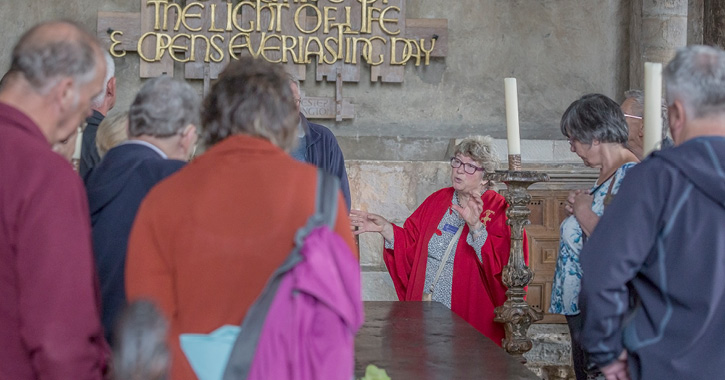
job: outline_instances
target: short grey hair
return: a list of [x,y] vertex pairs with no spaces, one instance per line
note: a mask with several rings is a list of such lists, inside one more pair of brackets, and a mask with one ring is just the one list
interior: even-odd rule
[[248,135],[264,139],[286,151],[290,151],[297,142],[296,132],[299,119],[287,75],[282,66],[249,57],[243,57],[238,60],[233,60],[224,70],[204,101],[202,139],[207,147],[211,146],[233,135]]
[[676,55],[665,68],[663,73],[666,89],[667,104],[672,105],[675,100],[680,100],[683,104],[688,115],[692,118],[698,118],[721,114],[725,113],[725,52],[721,49],[709,46],[695,45],[679,49]]
[[[493,145],[493,138],[489,136],[472,136],[462,140],[462,141],[455,146],[453,153],[454,157],[459,154],[470,158],[485,170],[485,173],[493,173],[498,167],[500,162],[496,151]],[[489,180],[488,187],[490,188],[494,188],[496,184]]]
[[166,343],[168,330],[168,323],[153,302],[149,300],[140,299],[131,303],[122,313],[115,331],[115,344],[113,348],[113,378],[120,380],[142,379],[147,380],[159,380],[168,379],[171,361],[171,356]]
[[129,137],[135,137],[146,135],[163,138],[172,136],[182,131],[187,125],[192,124],[198,127],[200,116],[200,98],[196,91],[185,81],[177,80],[165,75],[148,80],[142,87],[130,107],[129,112]]
[[[44,94],[63,77],[70,77],[79,85],[89,83],[95,76],[100,62],[97,62],[97,52],[101,50],[97,40],[79,25],[70,21],[53,21],[36,25],[23,35],[13,49],[9,73],[21,73],[37,93]],[[70,33],[61,33],[53,36],[47,29],[54,26],[70,27]]]
[[[634,100],[633,116],[643,117],[644,109],[644,92],[641,90],[636,90],[632,89],[624,92],[625,100],[632,99]],[[661,101],[661,114],[663,126],[662,131],[662,136],[663,140],[667,136],[669,128],[668,117],[668,108],[664,97]]]
[[572,103],[563,114],[561,121],[560,128],[563,135],[585,144],[590,144],[595,140],[604,143],[618,143],[625,145],[628,140],[628,126],[620,106],[613,99],[601,94],[587,94]]
[[115,65],[112,57],[108,51],[104,51],[104,56],[106,63],[106,74],[104,78],[102,91],[91,100],[91,107],[95,109],[101,106],[105,99],[106,94],[106,90],[109,82],[115,75]]

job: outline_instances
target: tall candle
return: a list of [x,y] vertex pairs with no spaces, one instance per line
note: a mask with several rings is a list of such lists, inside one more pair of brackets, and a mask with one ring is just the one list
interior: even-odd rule
[[520,145],[519,126],[518,112],[517,89],[516,78],[505,78],[504,82],[505,92],[505,106],[506,110],[507,132],[508,155],[521,155]]
[[644,155],[646,156],[654,150],[660,145],[662,137],[662,119],[661,108],[662,86],[662,65],[658,63],[645,62],[644,111],[643,117],[644,121],[644,128],[643,145]]

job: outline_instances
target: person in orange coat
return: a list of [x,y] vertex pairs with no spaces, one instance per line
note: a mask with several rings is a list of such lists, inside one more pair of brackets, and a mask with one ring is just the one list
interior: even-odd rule
[[[358,210],[351,211],[351,224],[358,229],[354,233],[377,232],[384,236],[385,242],[383,257],[396,289],[399,299],[405,301],[419,301],[428,295],[433,300],[444,304],[500,346],[505,335],[504,326],[494,321],[494,308],[505,303],[507,287],[502,282],[501,273],[509,258],[511,234],[505,213],[508,206],[503,196],[492,190],[492,184],[484,179],[484,173],[494,171],[498,162],[491,146],[492,138],[465,138],[456,148],[450,162],[452,187],[442,189],[429,196],[400,227],[391,223],[381,216]],[[524,236],[524,257],[528,264],[528,245]],[[449,243],[452,247],[449,256],[444,260]],[[442,261],[443,267],[438,274]]]
[[[294,147],[298,117],[290,87],[282,67],[248,57],[228,64],[206,99],[202,119],[202,139],[209,148],[205,153],[152,189],[141,206],[130,237],[126,270],[126,287],[129,301],[146,298],[155,302],[169,321],[169,343],[172,355],[171,378],[177,380],[196,379],[195,374],[180,348],[179,335],[183,333],[209,333],[226,324],[239,325],[271,275],[293,250],[295,233],[314,212],[317,170],[314,166],[296,161],[287,153]],[[339,192],[335,230],[349,246],[352,252],[357,252],[349,226],[345,201]]]

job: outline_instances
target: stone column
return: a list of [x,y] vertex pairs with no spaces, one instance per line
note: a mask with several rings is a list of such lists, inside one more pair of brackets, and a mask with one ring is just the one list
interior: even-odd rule
[[705,0],[689,0],[688,5],[688,20],[687,41],[687,45],[699,45],[703,44],[704,4]]
[[704,0],[704,8],[703,43],[709,45],[718,46],[721,48],[725,48],[725,3],[721,0]]
[[634,0],[632,10],[630,48],[630,87],[640,89],[644,87],[644,62],[659,62],[665,64],[673,57],[677,49],[687,44],[687,28],[688,0]]

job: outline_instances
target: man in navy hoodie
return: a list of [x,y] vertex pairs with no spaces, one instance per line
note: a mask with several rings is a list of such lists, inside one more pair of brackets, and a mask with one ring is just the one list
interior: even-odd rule
[[190,157],[197,139],[197,127],[200,115],[200,98],[189,84],[164,76],[148,80],[138,93],[129,110],[129,140],[110,150],[85,179],[91,217],[94,252],[101,286],[102,306],[102,321],[107,339],[111,342],[115,321],[126,304],[124,277],[125,262],[128,239],[135,216],[142,200],[153,186],[182,167]]
[[711,47],[691,46],[680,50],[664,71],[670,130],[676,147],[653,153],[630,171],[581,253],[583,276],[580,296],[583,318],[581,344],[608,379],[720,379],[725,369],[725,352],[721,337],[725,329],[725,184],[725,51]]

